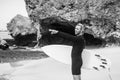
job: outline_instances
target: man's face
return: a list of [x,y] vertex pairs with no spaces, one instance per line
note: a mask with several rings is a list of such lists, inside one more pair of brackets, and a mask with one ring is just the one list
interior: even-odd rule
[[82,24],[78,24],[75,28],[75,35],[82,35],[82,31],[83,25]]

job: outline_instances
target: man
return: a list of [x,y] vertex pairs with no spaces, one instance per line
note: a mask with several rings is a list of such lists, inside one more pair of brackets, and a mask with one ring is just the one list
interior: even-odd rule
[[[81,58],[82,54],[81,56],[83,50],[85,47],[85,42],[83,37],[82,37],[84,29],[84,27],[80,22],[77,26],[76,24],[76,27],[72,28],[74,29],[70,31],[70,32],[69,34],[67,30],[67,33],[59,30],[56,28],[56,30],[52,28],[51,30],[50,28],[48,33],[52,35],[58,36],[71,41],[73,42],[72,47],[73,47],[72,50],[71,54],[72,62],[72,67],[71,65],[73,78],[75,80],[81,80],[81,69],[80,71],[82,64],[82,56]],[[42,32],[43,36],[45,36],[44,32],[43,34]]]

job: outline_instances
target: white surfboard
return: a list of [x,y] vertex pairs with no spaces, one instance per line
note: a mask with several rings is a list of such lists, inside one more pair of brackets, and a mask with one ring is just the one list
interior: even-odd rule
[[[82,58],[83,62],[82,68],[89,69],[93,69],[97,70],[104,69],[109,69],[110,67],[110,61],[99,54],[91,50],[84,49],[82,54]],[[63,63],[67,64],[71,64],[71,54],[72,46],[62,45],[47,45],[49,46],[45,46],[41,48],[47,55],[56,60]]]

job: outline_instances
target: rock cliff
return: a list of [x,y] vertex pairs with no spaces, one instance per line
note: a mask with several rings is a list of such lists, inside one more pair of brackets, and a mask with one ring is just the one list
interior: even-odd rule
[[[120,33],[120,14],[120,1],[118,0],[25,0],[26,5],[26,9],[28,13],[28,15],[33,23],[39,23],[41,28],[39,29],[44,29],[45,26],[42,26],[41,23],[42,20],[49,18],[53,19],[53,17],[54,17],[58,18],[58,20],[62,20],[63,22],[68,21],[69,23],[74,25],[74,23],[76,24],[80,22],[85,25],[86,31],[84,32],[92,35],[97,38],[103,39],[109,41],[110,34],[114,32],[116,32]],[[60,18],[62,18],[63,19],[59,19],[60,16]],[[49,21],[48,19],[48,23],[50,23]],[[119,38],[120,38],[120,37],[116,37]]]

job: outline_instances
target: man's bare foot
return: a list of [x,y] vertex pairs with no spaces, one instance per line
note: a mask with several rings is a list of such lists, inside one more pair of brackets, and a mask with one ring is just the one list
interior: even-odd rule
[[81,76],[79,75],[73,75],[73,80],[81,80]]

